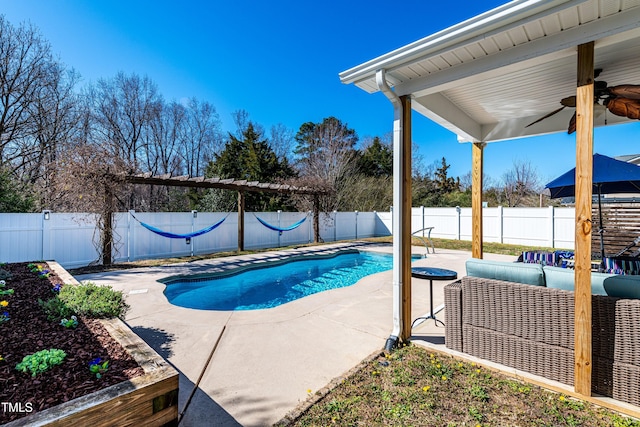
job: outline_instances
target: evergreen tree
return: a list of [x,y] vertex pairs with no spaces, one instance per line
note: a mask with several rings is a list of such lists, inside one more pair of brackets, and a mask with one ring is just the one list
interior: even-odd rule
[[[243,180],[265,182],[276,182],[296,176],[295,172],[286,159],[280,160],[267,142],[250,121],[246,128],[242,133],[242,139],[229,133],[229,138],[223,151],[215,155],[215,159],[207,167],[206,176],[210,177],[231,178],[238,180]],[[291,208],[283,196],[266,193],[247,193],[245,197],[246,211],[268,211]],[[231,204],[234,196],[230,195],[222,198],[223,203]],[[213,198],[219,200],[219,195]]]
[[436,171],[434,180],[437,187],[441,194],[445,194],[450,193],[455,191],[459,191],[460,187],[459,181],[452,177],[448,177],[448,169],[451,167],[447,163],[445,158],[443,156],[441,165]]
[[11,213],[20,213],[33,212],[35,208],[35,199],[32,192],[32,189],[27,188],[27,185],[23,184],[18,181],[7,171],[0,168],[0,212]]
[[370,145],[365,148],[358,159],[358,168],[359,172],[366,176],[381,177],[393,176],[393,151],[391,146],[381,142],[380,138],[376,136],[373,140]]

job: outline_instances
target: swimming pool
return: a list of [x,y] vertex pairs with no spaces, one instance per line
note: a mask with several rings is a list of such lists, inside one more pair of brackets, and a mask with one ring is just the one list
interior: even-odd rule
[[251,267],[236,273],[228,273],[196,278],[182,277],[174,280],[170,279],[165,282],[167,286],[164,293],[170,303],[181,307],[208,310],[250,310],[272,308],[303,297],[327,290],[350,286],[366,276],[392,269],[392,255],[369,252],[350,251],[326,256],[292,260],[282,264]]

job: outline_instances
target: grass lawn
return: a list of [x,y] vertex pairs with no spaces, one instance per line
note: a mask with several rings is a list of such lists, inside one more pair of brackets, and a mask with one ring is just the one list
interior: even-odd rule
[[462,362],[451,357],[437,354],[417,345],[411,345],[362,363],[357,369],[326,394],[317,394],[309,397],[314,403],[296,419],[284,421],[277,425],[304,426],[484,426],[606,426],[619,427],[640,426],[640,422],[594,405],[515,380],[472,363]]

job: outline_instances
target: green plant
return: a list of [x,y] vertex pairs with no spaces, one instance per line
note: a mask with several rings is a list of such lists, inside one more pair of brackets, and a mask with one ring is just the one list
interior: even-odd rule
[[76,286],[63,286],[60,290],[58,297],[70,310],[78,315],[94,318],[102,318],[123,317],[129,307],[124,300],[122,292],[114,290],[107,286],[99,286],[91,282],[87,282]]
[[57,296],[56,296],[44,301],[38,298],[38,303],[45,313],[49,321],[57,321],[60,319],[67,318],[74,314],[73,310],[64,302]]
[[469,391],[471,396],[478,399],[483,402],[488,400],[490,395],[486,392],[485,388],[479,385],[475,384],[470,387]]
[[469,415],[474,419],[479,422],[481,422],[482,421],[484,417],[481,412],[480,410],[475,407],[471,406],[470,408],[469,406]]
[[61,364],[66,356],[66,354],[63,350],[57,349],[51,349],[47,350],[42,350],[30,355],[25,356],[22,361],[16,365],[16,369],[22,372],[30,372],[34,377],[38,374],[46,371],[56,365]]
[[101,358],[94,358],[89,364],[89,369],[98,379],[102,377],[103,374],[107,371],[109,366],[109,362],[108,360],[104,361],[103,362]]
[[64,326],[66,328],[73,328],[75,329],[78,325],[77,317],[73,314],[69,319],[65,318],[64,318],[60,321],[60,325]]
[[14,294],[14,290],[12,289],[3,289],[6,285],[6,284],[5,280],[0,280],[0,295],[12,295]]

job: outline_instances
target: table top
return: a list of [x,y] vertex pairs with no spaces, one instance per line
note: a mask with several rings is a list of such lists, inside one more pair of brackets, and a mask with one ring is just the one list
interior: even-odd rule
[[433,280],[448,280],[457,279],[457,272],[452,270],[445,269],[432,267],[412,267],[412,276],[418,278]]

